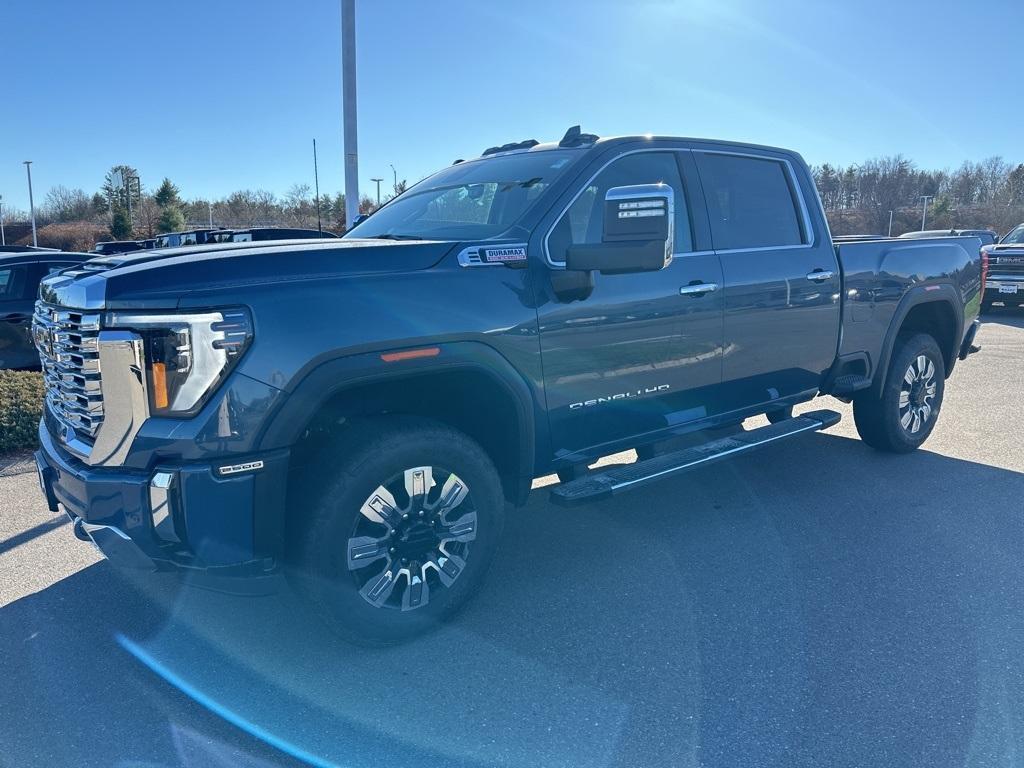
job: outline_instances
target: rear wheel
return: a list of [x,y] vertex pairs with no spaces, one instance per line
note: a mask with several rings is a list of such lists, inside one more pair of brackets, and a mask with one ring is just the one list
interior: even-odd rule
[[912,451],[924,443],[934,427],[940,411],[944,392],[945,372],[943,356],[935,340],[925,333],[899,339],[889,367],[885,384],[879,396],[868,390],[854,398],[854,414],[857,430],[863,441],[879,450],[901,453]]
[[495,551],[504,521],[504,499],[498,474],[485,452],[469,437],[448,427],[423,420],[388,417],[356,427],[336,447],[337,464],[331,468],[332,479],[310,501],[310,514],[293,534],[293,555],[290,576],[302,596],[331,628],[351,642],[374,645],[392,644],[430,630],[461,607],[482,581]]

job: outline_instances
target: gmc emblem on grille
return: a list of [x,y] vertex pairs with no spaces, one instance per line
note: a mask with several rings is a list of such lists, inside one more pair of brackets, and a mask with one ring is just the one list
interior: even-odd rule
[[1020,256],[1003,256],[996,259],[996,264],[1024,264],[1024,257]]

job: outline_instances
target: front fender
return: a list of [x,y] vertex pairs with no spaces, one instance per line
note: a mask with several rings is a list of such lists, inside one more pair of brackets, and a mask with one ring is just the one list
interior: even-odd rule
[[538,441],[538,426],[545,424],[536,399],[522,374],[504,357],[490,346],[479,342],[465,341],[432,345],[440,350],[435,356],[415,358],[385,363],[381,351],[339,357],[322,362],[304,376],[268,420],[259,440],[260,450],[271,450],[292,446],[301,438],[308,426],[329,401],[346,389],[361,385],[421,377],[432,373],[471,369],[485,375],[508,394],[516,409],[518,432],[520,477],[532,477]]

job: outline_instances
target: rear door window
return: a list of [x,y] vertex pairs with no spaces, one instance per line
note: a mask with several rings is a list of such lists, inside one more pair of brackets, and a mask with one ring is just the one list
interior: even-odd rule
[[718,250],[797,246],[806,242],[793,183],[786,165],[775,159],[695,151],[694,156],[697,163],[706,200],[714,247]]

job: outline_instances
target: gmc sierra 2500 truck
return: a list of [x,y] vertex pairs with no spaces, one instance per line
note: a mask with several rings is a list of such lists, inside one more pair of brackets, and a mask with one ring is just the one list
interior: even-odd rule
[[[839,414],[823,409],[792,417],[792,406],[825,394],[852,401],[859,435],[874,448],[901,453],[921,446],[939,417],[946,378],[972,348],[984,282],[976,237],[833,243],[807,167],[794,152],[761,146],[666,137],[597,138],[575,128],[558,143],[522,142],[500,146],[438,172],[397,197],[338,240],[220,245],[108,257],[45,279],[33,327],[45,370],[46,404],[36,461],[49,507],[67,512],[77,533],[123,567],[177,569],[217,580],[285,574],[335,631],[359,643],[387,643],[411,636],[450,616],[481,582],[498,542],[506,507],[524,504],[534,478],[558,471],[567,479],[550,492],[555,503],[574,504],[611,496],[834,423]],[[772,423],[678,450],[651,450],[673,436],[733,425],[764,413]],[[578,471],[599,456],[638,447],[641,461],[600,471]]]

